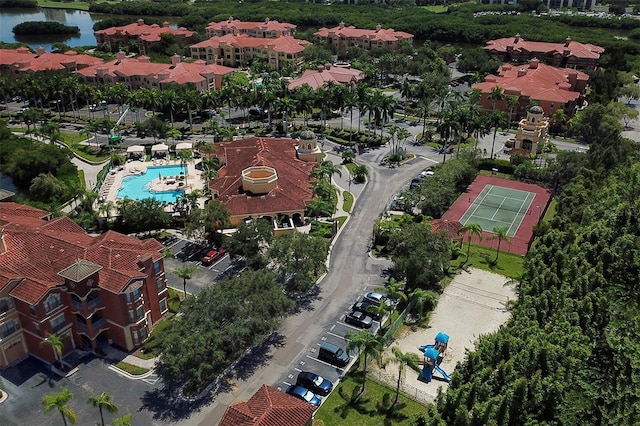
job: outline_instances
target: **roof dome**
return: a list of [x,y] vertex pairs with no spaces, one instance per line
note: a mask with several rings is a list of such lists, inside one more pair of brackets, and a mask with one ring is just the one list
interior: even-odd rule
[[529,112],[535,114],[543,114],[544,112],[541,106],[535,105],[529,109]]
[[315,140],[316,138],[316,136],[314,132],[308,129],[301,132],[300,137],[301,140]]

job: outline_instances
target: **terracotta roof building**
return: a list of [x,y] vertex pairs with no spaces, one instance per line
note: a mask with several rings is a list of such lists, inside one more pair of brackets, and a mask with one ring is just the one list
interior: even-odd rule
[[98,47],[106,46],[111,51],[118,51],[122,48],[131,44],[135,43],[140,54],[147,54],[151,45],[160,42],[162,34],[171,34],[175,36],[185,45],[191,42],[194,32],[188,30],[184,28],[171,28],[169,23],[166,22],[161,26],[157,24],[145,25],[143,19],[138,19],[137,22],[125,26],[117,27],[112,27],[100,30],[94,32]]
[[229,406],[218,426],[311,426],[312,416],[316,407],[267,385],[263,385],[247,402],[235,402]]
[[268,66],[274,70],[278,70],[287,63],[297,65],[303,62],[302,54],[305,48],[312,43],[305,40],[300,40],[290,36],[283,36],[276,38],[262,38],[252,37],[246,34],[227,34],[222,36],[216,36],[191,46],[191,58],[199,60],[203,60],[207,63],[214,63],[236,68],[251,65],[254,59],[259,58],[265,59]]
[[362,29],[351,26],[345,26],[343,21],[337,27],[331,28],[320,28],[314,35],[320,39],[326,41],[337,51],[345,51],[353,47],[359,47],[366,51],[377,48],[383,49],[387,49],[393,52],[397,51],[402,41],[412,42],[413,35],[405,32],[397,31],[393,29],[384,29],[379,25],[374,29]]
[[216,144],[213,156],[217,158],[223,166],[219,171],[219,177],[209,183],[212,194],[230,210],[232,223],[235,227],[243,220],[263,218],[271,221],[276,231],[284,229],[292,229],[303,224],[306,205],[313,197],[311,186],[310,175],[316,162],[321,161],[322,153],[312,131],[303,131],[300,140],[288,138],[269,138],[253,137],[235,141]]
[[332,66],[330,63],[323,66],[319,66],[316,70],[305,70],[302,76],[298,78],[290,80],[288,87],[291,90],[306,84],[310,86],[314,90],[325,85],[329,81],[340,84],[351,86],[364,79],[364,73],[349,66]]
[[245,34],[251,37],[262,38],[268,38],[272,39],[284,36],[292,36],[297,25],[286,23],[281,23],[276,20],[271,20],[267,18],[262,22],[250,22],[242,21],[229,17],[227,20],[219,22],[213,22],[208,25],[206,29],[206,33],[207,37],[222,36],[229,34],[236,35]]
[[595,69],[598,65],[600,56],[604,52],[604,48],[592,44],[576,42],[568,38],[562,43],[555,43],[528,41],[522,39],[518,33],[516,36],[488,41],[484,49],[489,55],[497,57],[503,62],[521,64],[525,63],[535,58],[544,63],[555,67],[585,69]]
[[181,62],[179,55],[173,55],[171,64],[153,63],[145,56],[134,58],[129,58],[122,52],[118,52],[116,60],[82,69],[76,73],[80,82],[91,85],[112,84],[119,82],[133,90],[143,87],[161,90],[173,84],[186,85],[200,92],[215,88],[221,88],[224,75],[235,72],[232,68],[214,64],[207,64],[202,61],[196,61],[192,63]]
[[[545,116],[552,116],[556,110],[563,109],[567,115],[573,115],[577,106],[582,104],[588,79],[588,75],[578,70],[566,68],[557,68],[543,64],[534,59],[528,65],[519,65],[503,64],[498,71],[498,75],[490,75],[486,77],[484,82],[473,84],[472,88],[480,90],[482,94],[481,102],[484,109],[492,111],[495,102],[495,108],[504,111],[508,111],[506,98],[513,96],[519,99],[518,105],[513,111],[514,119],[518,119],[526,115],[526,109],[533,100],[542,108]],[[505,96],[505,100],[495,101],[489,99],[491,92],[494,87],[501,87]]]
[[0,49],[0,74],[11,76],[18,76],[25,73],[52,70],[68,73],[72,73],[90,66],[102,63],[102,59],[78,53],[72,50],[62,53],[53,53],[47,52],[43,47],[39,47],[35,53],[31,53],[29,49],[25,47],[20,47],[16,49]]
[[154,239],[140,240],[111,231],[92,237],[68,217],[52,218],[46,211],[10,202],[1,202],[0,207],[0,368],[8,366],[30,355],[50,363],[57,360],[50,346],[41,344],[48,335],[55,333],[63,338],[63,355],[75,348],[94,349],[100,345],[112,343],[126,350],[133,350],[145,340],[151,328],[168,310],[166,282],[161,244]]

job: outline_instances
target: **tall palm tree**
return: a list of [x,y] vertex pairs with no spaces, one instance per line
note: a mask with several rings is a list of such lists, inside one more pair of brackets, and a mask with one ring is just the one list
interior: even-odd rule
[[91,395],[88,399],[87,403],[90,404],[99,409],[100,414],[101,418],[101,425],[105,426],[104,418],[103,413],[103,409],[110,413],[117,413],[118,409],[114,402],[111,400],[111,396],[105,392],[100,393],[102,394],[96,395]]
[[467,234],[468,245],[466,255],[465,263],[468,262],[470,254],[470,247],[472,239],[474,235],[478,236],[479,240],[482,241],[482,235],[483,229],[479,224],[473,223],[467,223],[458,230],[458,234],[461,235],[465,233]]
[[42,403],[45,412],[48,412],[56,408],[60,413],[62,417],[64,425],[67,426],[67,419],[72,424],[76,424],[78,419],[76,413],[68,404],[73,395],[68,388],[63,388],[60,392],[53,394],[47,395],[43,398]]
[[170,117],[170,122],[172,128],[174,125],[174,111],[178,110],[180,100],[178,95],[176,91],[172,89],[170,89],[162,92],[161,94],[162,104],[169,109]]
[[200,108],[203,103],[203,98],[200,93],[193,89],[186,89],[180,93],[180,98],[183,105],[187,110],[189,123],[189,128],[192,129],[193,125],[193,111]]
[[417,372],[420,372],[419,362],[419,358],[417,354],[409,352],[403,353],[398,346],[393,346],[392,349],[393,358],[389,359],[388,362],[398,365],[398,375],[395,399],[392,405],[393,407],[398,401],[400,388],[402,381],[406,374],[406,369],[407,367]]
[[438,298],[434,292],[427,290],[418,288],[411,292],[410,296],[411,300],[415,303],[415,306],[418,310],[418,314],[421,320],[423,318],[426,308],[433,309],[437,303]]
[[195,266],[189,265],[183,265],[172,272],[183,280],[183,290],[185,299],[187,294],[186,291],[186,286],[187,280],[191,279],[198,270]]
[[508,229],[505,225],[504,227],[494,227],[492,231],[495,233],[491,235],[487,238],[491,240],[496,239],[498,240],[496,257],[493,264],[497,263],[500,250],[501,242],[503,241],[510,242],[511,240],[507,233]]
[[505,96],[503,89],[499,86],[495,86],[490,90],[492,91],[488,94],[487,99],[492,101],[492,111],[496,111],[496,104],[501,101],[505,99],[506,94]]
[[493,158],[495,146],[495,142],[498,129],[505,126],[507,121],[505,112],[499,111],[494,111],[489,117],[489,123],[491,128],[492,126],[494,130],[493,134],[493,138],[491,152],[491,158]]
[[40,344],[46,344],[52,347],[56,363],[61,361],[64,344],[63,340],[67,335],[63,336],[53,333],[47,336]]
[[308,124],[308,115],[312,112],[315,96],[313,89],[307,84],[305,84],[297,89],[292,93],[297,102],[297,111],[303,114],[304,125],[307,126]]
[[363,356],[363,378],[362,387],[360,393],[363,393],[365,389],[368,357],[371,356],[376,362],[381,363],[381,355],[384,348],[384,340],[383,336],[371,333],[367,330],[363,330],[358,333],[352,332],[348,332],[345,336],[349,342],[347,348],[347,352],[356,351]]
[[513,110],[519,105],[519,98],[515,96],[508,96],[506,100],[508,112],[508,122],[507,129],[511,129],[511,123],[513,114]]

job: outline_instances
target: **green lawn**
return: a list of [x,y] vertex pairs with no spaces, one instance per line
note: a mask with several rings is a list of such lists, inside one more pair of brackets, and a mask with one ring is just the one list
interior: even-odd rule
[[145,368],[132,365],[123,361],[119,361],[115,366],[120,369],[130,374],[135,376],[144,374],[148,372],[150,370]]
[[406,397],[401,394],[398,402],[393,409],[388,409],[395,397],[395,390],[371,380],[367,380],[365,392],[353,401],[351,396],[358,392],[361,386],[361,373],[351,373],[344,379],[324,402],[315,415],[315,419],[322,420],[325,425],[358,426],[364,425],[371,426],[384,426],[389,424],[398,425],[412,425],[412,420],[420,413],[426,413],[426,407]]
[[89,3],[80,1],[68,2],[55,1],[47,0],[38,0],[37,2],[39,7],[48,8],[73,9],[87,11],[89,10]]
[[343,195],[343,200],[344,198],[343,206],[343,210],[346,212],[351,212],[352,206],[353,208],[354,199],[353,195],[349,192],[344,190]]
[[[517,278],[522,274],[524,260],[523,256],[506,252],[501,250],[497,264],[493,264],[496,254],[496,249],[485,247],[480,245],[472,244],[471,247],[469,260],[465,266],[470,267],[475,267],[484,270],[497,273],[512,278]],[[450,263],[451,267],[455,269],[459,268],[464,263],[466,256],[467,244],[465,240],[463,247],[464,253]]]

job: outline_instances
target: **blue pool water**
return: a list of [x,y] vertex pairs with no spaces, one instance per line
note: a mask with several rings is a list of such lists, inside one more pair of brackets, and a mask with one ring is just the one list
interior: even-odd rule
[[148,167],[146,173],[139,175],[124,177],[122,181],[122,187],[118,192],[117,197],[122,199],[127,197],[132,199],[139,200],[147,198],[154,198],[162,202],[175,203],[176,199],[184,194],[184,190],[173,190],[160,192],[156,192],[149,189],[149,183],[153,180],[158,178],[160,173],[163,177],[170,176],[178,176],[186,169],[178,165],[173,165],[169,166],[160,166]]

